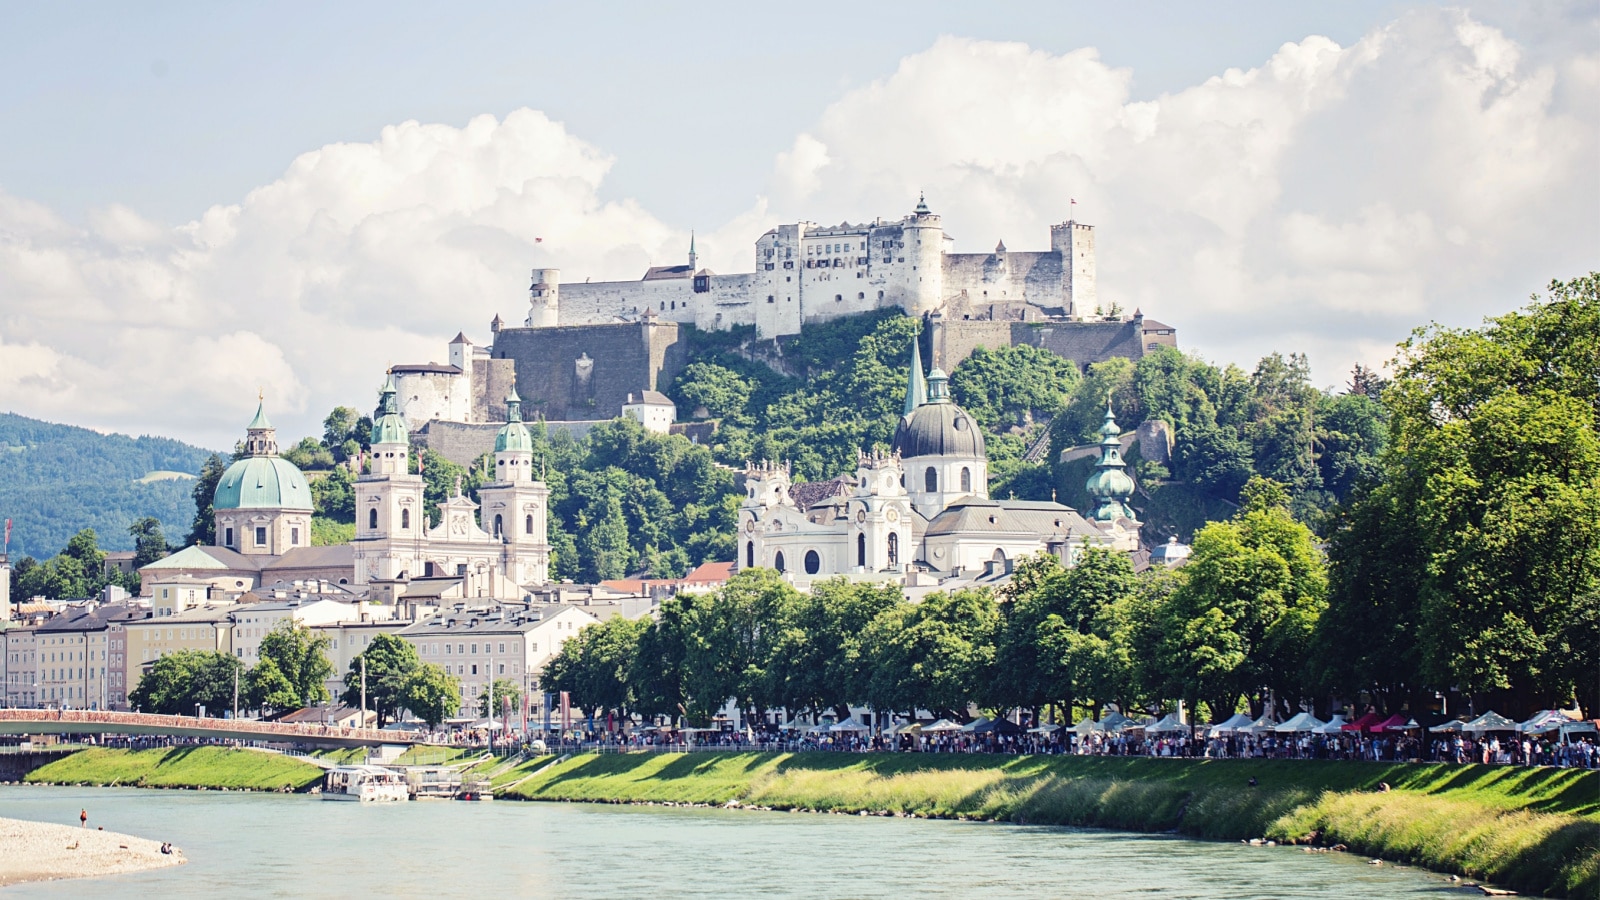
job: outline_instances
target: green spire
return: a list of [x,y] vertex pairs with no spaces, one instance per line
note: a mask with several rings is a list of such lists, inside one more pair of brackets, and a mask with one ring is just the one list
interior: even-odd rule
[[934,366],[928,374],[927,403],[949,403],[948,377],[941,368]]
[[521,422],[520,404],[521,404],[520,398],[513,386],[505,401],[507,408],[507,422]]
[[1086,483],[1086,491],[1099,502],[1092,514],[1092,519],[1105,522],[1122,517],[1136,519],[1134,512],[1126,503],[1136,488],[1132,478],[1126,473],[1119,440],[1121,430],[1115,421],[1109,398],[1108,397],[1106,417],[1102,427],[1101,456],[1094,473]]
[[386,375],[386,382],[381,389],[381,400],[380,407],[382,415],[393,415],[397,413],[395,405],[395,397],[397,390],[391,370]]
[[258,392],[258,408],[253,419],[247,427],[247,430],[259,430],[272,429],[273,427],[264,412],[264,395]]
[[391,371],[387,375],[385,383],[381,391],[380,415],[374,425],[370,440],[371,444],[409,444],[409,435],[404,418],[398,414],[395,399],[397,388]]
[[919,406],[927,402],[927,395],[920,356],[920,342],[914,337],[912,348],[912,355],[904,411],[904,415],[909,415]]

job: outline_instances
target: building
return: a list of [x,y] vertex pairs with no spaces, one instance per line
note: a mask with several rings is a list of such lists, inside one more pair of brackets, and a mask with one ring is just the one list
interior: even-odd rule
[[462,697],[456,715],[478,716],[477,698],[485,692],[491,679],[504,679],[514,682],[537,709],[542,702],[538,687],[538,676],[546,662],[559,652],[564,643],[584,627],[600,620],[595,615],[575,606],[556,604],[533,604],[521,609],[512,606],[476,607],[459,606],[438,613],[401,630],[400,636],[415,646],[423,662],[440,665],[461,681]]
[[3,699],[4,705],[11,708],[36,706],[38,701],[36,625],[14,625],[0,633],[0,639],[3,643],[6,667]]
[[640,423],[646,430],[661,434],[668,434],[677,417],[676,406],[666,395],[654,390],[629,392],[622,406],[622,415],[633,418]]
[[392,620],[392,607],[376,604],[352,602],[316,597],[296,597],[287,599],[241,603],[231,611],[234,624],[232,652],[249,668],[259,663],[261,640],[280,625],[308,626],[313,629],[347,622],[366,622]]
[[35,632],[37,666],[38,704],[60,708],[109,709],[110,698],[108,630],[113,623],[143,616],[144,610],[134,605],[107,605],[74,607],[39,626]]
[[194,605],[163,613],[156,605],[143,616],[114,623],[110,632],[111,649],[108,709],[130,709],[128,698],[156,662],[164,656],[183,651],[214,652],[234,655],[235,616],[241,605],[232,603]]
[[938,578],[966,578],[1007,573],[1018,557],[1043,551],[1074,565],[1086,547],[1099,546],[1130,553],[1139,550],[1139,523],[1127,500],[1135,488],[1120,456],[1119,430],[1108,409],[1103,435],[1101,460],[1087,487],[1099,506],[1087,516],[1057,502],[998,500],[989,497],[986,448],[978,423],[949,398],[946,375],[935,367],[923,382],[919,358],[914,353],[905,409],[889,452],[860,452],[854,478],[822,483],[822,491],[791,483],[787,467],[764,461],[745,471],[746,497],[740,508],[740,567],[772,567],[801,585],[836,575],[904,583],[910,573],[929,573]]
[[369,611],[363,611],[361,619],[347,620],[311,626],[312,633],[327,638],[329,642],[325,654],[334,669],[325,685],[331,697],[338,698],[344,690],[346,674],[350,671],[352,662],[365,651],[378,634],[397,634],[410,625],[409,620],[399,618],[385,619],[372,617]]

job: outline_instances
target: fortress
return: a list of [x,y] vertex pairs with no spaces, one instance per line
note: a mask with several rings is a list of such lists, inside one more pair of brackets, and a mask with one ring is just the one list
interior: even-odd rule
[[563,283],[558,268],[533,269],[527,317],[519,328],[494,317],[490,346],[478,347],[462,332],[449,345],[448,362],[393,366],[402,416],[424,443],[452,458],[471,458],[483,450],[501,419],[500,399],[514,388],[531,414],[578,429],[628,412],[660,419],[665,415],[662,394],[689,360],[686,325],[705,332],[752,328],[758,341],[798,335],[806,325],[891,307],[926,320],[933,364],[950,372],[975,349],[1026,344],[1046,349],[1083,367],[1115,356],[1135,359],[1160,346],[1176,346],[1175,328],[1103,305],[1097,295],[1095,227],[1071,220],[1051,227],[1049,250],[1009,251],[1002,240],[988,253],[951,253],[941,218],[920,199],[913,212],[897,220],[822,227],[806,221],[775,227],[755,240],[753,272],[723,275],[700,266],[692,237],[685,264],[650,267],[639,280]]

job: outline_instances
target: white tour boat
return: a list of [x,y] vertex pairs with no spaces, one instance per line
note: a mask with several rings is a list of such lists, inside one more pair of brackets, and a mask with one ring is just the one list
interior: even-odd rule
[[356,765],[335,767],[325,773],[321,799],[367,802],[407,801],[409,797],[408,785],[404,776],[392,770],[378,766]]

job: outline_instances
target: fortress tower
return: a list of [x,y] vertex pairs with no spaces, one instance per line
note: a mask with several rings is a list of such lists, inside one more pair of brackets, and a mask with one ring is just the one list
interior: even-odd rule
[[530,288],[530,311],[526,326],[531,327],[553,327],[558,324],[559,314],[559,286],[560,270],[556,268],[537,268],[532,270],[532,282]]
[[1070,220],[1051,228],[1051,249],[1060,254],[1062,273],[1062,302],[1069,317],[1095,316],[1099,301],[1096,286],[1095,239],[1093,226]]

